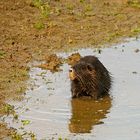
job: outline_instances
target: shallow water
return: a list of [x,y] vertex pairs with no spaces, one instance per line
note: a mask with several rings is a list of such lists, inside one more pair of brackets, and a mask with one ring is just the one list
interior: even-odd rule
[[[39,69],[41,68],[32,67],[30,73],[31,80],[29,82],[34,87],[26,92],[25,99],[21,102],[13,102],[10,104],[14,104],[19,115],[19,119],[18,123],[12,120],[10,117],[4,120],[10,124],[8,125],[17,128],[20,132],[25,131],[31,131],[36,134],[38,139],[45,138],[47,139],[52,138],[56,139],[60,137],[64,138],[73,139],[80,139],[111,140],[139,140],[140,138],[140,101],[139,103],[140,95],[140,52],[135,52],[136,49],[140,49],[140,40],[132,40],[129,42],[107,48],[103,48],[100,55],[96,49],[82,49],[77,51],[83,56],[88,55],[96,55],[99,59],[111,73],[113,78],[113,85],[110,93],[111,97],[106,97],[98,101],[94,101],[90,99],[71,99],[70,84],[68,76],[69,65],[65,64],[61,67],[63,71],[52,73],[48,71]],[[19,128],[23,125],[19,122],[22,120],[29,120],[32,122],[24,127],[24,130]],[[70,53],[61,53],[60,56],[66,57],[70,55]]]

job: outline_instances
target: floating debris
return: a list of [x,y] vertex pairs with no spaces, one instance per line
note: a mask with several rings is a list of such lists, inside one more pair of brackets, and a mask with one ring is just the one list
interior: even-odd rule
[[40,68],[50,70],[52,72],[56,72],[61,70],[60,67],[62,64],[62,58],[59,58],[56,54],[53,54],[46,56],[45,61],[46,62],[37,66],[40,67]]
[[137,54],[140,50],[139,49],[135,49],[135,51]]
[[97,50],[100,55],[102,51],[103,50],[99,49]]
[[137,74],[137,72],[135,71],[132,72],[133,74]]
[[30,120],[21,120],[21,121],[24,127],[25,124],[26,125],[30,124]]
[[73,54],[69,56],[66,60],[68,64],[73,66],[74,64],[80,60],[81,56],[79,53],[73,53]]

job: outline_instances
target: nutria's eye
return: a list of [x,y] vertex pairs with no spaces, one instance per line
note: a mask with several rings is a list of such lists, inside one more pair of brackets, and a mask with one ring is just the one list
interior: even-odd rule
[[70,68],[69,72],[73,72],[72,68],[71,70]]
[[94,70],[92,69],[94,68],[90,65],[87,65],[87,69],[90,71]]

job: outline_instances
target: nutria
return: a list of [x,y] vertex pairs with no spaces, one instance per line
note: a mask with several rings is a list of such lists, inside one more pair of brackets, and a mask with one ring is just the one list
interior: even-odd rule
[[106,68],[104,66],[98,59],[97,57],[93,56],[84,56],[86,57],[82,57],[73,67],[72,65],[72,69],[69,70],[69,75],[71,82],[71,86],[72,98],[74,98],[84,96],[89,96],[95,99],[97,99],[106,95],[108,95],[109,89],[110,91],[111,83],[111,78],[110,74]]

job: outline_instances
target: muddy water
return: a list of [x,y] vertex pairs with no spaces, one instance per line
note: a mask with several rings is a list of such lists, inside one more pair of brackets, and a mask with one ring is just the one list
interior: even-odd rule
[[[140,49],[140,40],[132,40],[129,42],[125,43],[109,48],[103,48],[100,55],[96,49],[84,49],[77,51],[83,56],[92,54],[97,56],[100,60],[112,74],[113,80],[113,85],[110,93],[110,97],[106,97],[98,101],[94,101],[90,99],[71,99],[70,84],[68,77],[68,71],[69,67],[66,63],[61,67],[63,71],[52,73],[48,71],[39,69],[41,68],[32,67],[30,73],[31,80],[29,82],[32,86],[26,93],[25,99],[21,102],[13,102],[10,104],[14,104],[19,115],[19,119],[18,123],[10,118],[4,120],[10,124],[8,125],[17,128],[20,132],[27,131],[31,131],[35,133],[38,139],[45,138],[45,139],[54,138],[56,139],[60,137],[64,138],[73,139],[89,139],[101,140],[99,139],[108,140],[112,139],[115,140],[140,140],[140,93],[140,52],[135,53],[136,49]],[[21,128],[21,120],[31,120],[31,124],[25,125],[23,131]],[[66,57],[71,54],[65,53],[61,53],[60,56]]]

